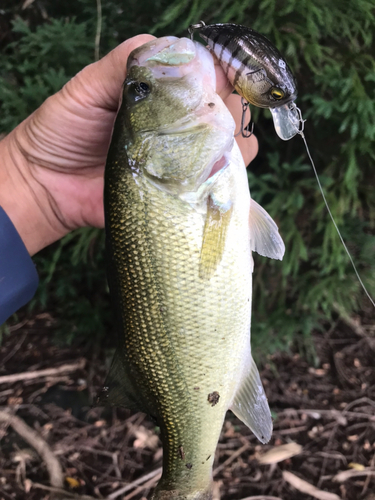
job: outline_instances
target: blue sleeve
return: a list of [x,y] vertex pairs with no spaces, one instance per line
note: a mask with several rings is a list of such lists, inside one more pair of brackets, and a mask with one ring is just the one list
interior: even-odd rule
[[21,238],[4,210],[0,206],[0,325],[6,321],[9,317],[32,298],[36,291],[38,284],[38,276],[35,267]]

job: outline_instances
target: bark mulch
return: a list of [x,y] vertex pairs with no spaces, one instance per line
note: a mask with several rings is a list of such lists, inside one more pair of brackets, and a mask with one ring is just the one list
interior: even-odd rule
[[[121,409],[91,407],[106,374],[104,354],[99,350],[90,352],[74,347],[58,347],[51,342],[54,321],[46,313],[13,327],[10,335],[5,336],[0,351],[0,500],[48,500],[57,498],[139,500],[149,498],[160,476],[162,453],[156,428],[145,415]],[[236,500],[252,498],[259,500],[375,500],[375,328],[369,320],[352,319],[338,322],[326,331],[315,334],[314,339],[319,360],[319,366],[312,366],[298,355],[277,354],[270,357],[261,375],[274,417],[274,432],[270,444],[261,445],[247,428],[229,412],[217,450],[214,468],[214,500]]]

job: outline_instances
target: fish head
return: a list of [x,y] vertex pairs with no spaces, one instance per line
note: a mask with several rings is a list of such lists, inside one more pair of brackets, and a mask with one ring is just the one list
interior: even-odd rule
[[124,129],[124,145],[129,161],[138,172],[169,191],[178,192],[194,191],[211,176],[215,165],[225,163],[222,159],[232,149],[235,124],[233,119],[220,97],[216,93],[216,78],[213,59],[209,51],[200,44],[186,38],[164,37],[150,42],[134,50],[129,57],[127,78],[124,83],[122,99],[115,127]]

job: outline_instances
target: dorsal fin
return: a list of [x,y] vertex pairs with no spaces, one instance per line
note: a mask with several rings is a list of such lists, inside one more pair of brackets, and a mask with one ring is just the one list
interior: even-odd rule
[[266,443],[271,439],[273,425],[271,414],[268,403],[256,365],[251,355],[248,369],[245,374],[233,401],[231,409],[236,416],[245,423],[262,443]]
[[249,218],[249,222],[251,243],[251,250],[254,251],[263,256],[275,259],[282,260],[285,250],[285,245],[278,231],[278,228],[276,224],[270,216],[258,203],[251,199]]

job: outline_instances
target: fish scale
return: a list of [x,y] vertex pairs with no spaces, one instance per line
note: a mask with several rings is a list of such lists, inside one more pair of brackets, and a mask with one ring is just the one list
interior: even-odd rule
[[[136,381],[144,380],[148,392],[151,387],[157,397],[150,402],[150,414],[162,414],[161,432],[168,448],[164,450],[168,462],[164,463],[165,475],[173,475],[178,480],[177,472],[188,482],[199,485],[199,480],[202,475],[206,486],[209,479],[217,441],[221,430],[224,414],[220,402],[212,408],[207,400],[208,394],[217,390],[225,401],[227,391],[232,394],[237,383],[228,384],[223,380],[219,382],[210,375],[214,365],[224,364],[221,353],[231,349],[232,355],[223,371],[230,380],[231,366],[236,366],[247,341],[247,335],[238,335],[250,321],[251,269],[238,269],[241,278],[234,287],[230,282],[233,278],[232,262],[237,258],[238,237],[222,264],[224,272],[209,284],[200,280],[198,274],[200,249],[189,243],[192,239],[189,233],[196,231],[203,232],[203,218],[193,213],[186,214],[186,207],[177,199],[162,192],[151,186],[140,177],[135,181],[131,171],[116,188],[126,192],[127,196],[122,198],[121,211],[117,198],[109,203],[110,222],[116,230],[125,213],[128,230],[124,239],[114,252],[113,259],[122,273],[117,286],[120,290],[124,327],[128,334],[124,343],[125,361],[130,364],[136,360],[134,369],[143,376]],[[203,423],[199,421],[199,410],[189,419],[189,400],[194,400],[193,405],[211,410],[213,421],[219,413],[216,434],[211,433],[213,423],[211,419]],[[199,468],[198,478],[194,477],[197,461],[206,465],[204,472]],[[226,302],[226,307],[221,316],[217,316],[217,304]],[[196,439],[196,435],[211,436],[202,446]],[[241,315],[233,314],[241,302],[246,303]],[[242,243],[244,252],[250,252],[246,234]],[[185,450],[185,462],[178,457],[178,450],[182,446]],[[111,164],[107,163],[106,177],[111,178]],[[192,334],[200,330],[205,334],[198,339]],[[182,362],[188,355],[191,361],[185,368]],[[209,351],[211,357],[206,361],[203,354]],[[192,463],[193,467],[188,471],[185,463]],[[179,369],[183,372],[181,379],[177,376]],[[137,196],[139,189],[143,194],[142,199]],[[179,252],[175,252],[177,240],[179,244]],[[169,311],[167,318],[163,313],[164,309]],[[192,449],[190,439],[195,443]],[[142,219],[144,226],[138,225]],[[177,415],[183,415],[183,421]]]
[[[269,440],[272,426],[270,413],[257,370],[250,353],[250,329],[253,262],[251,252],[253,237],[248,224],[250,206],[254,206],[249,194],[246,171],[239,149],[233,139],[234,120],[215,91],[213,58],[205,48],[188,40],[166,37],[142,46],[130,56],[122,103],[116,120],[105,171],[105,209],[109,283],[116,316],[119,344],[108,376],[102,401],[143,411],[151,415],[160,427],[163,450],[163,475],[153,496],[153,500],[208,500],[211,496],[212,468],[216,448],[226,411],[229,407],[250,426],[263,442]],[[265,227],[270,238],[275,230],[267,216],[259,227]],[[184,61],[179,76],[175,63],[180,57]],[[168,49],[173,57],[172,69],[168,64]],[[218,161],[222,168],[210,176]],[[160,63],[163,68],[162,77],[158,71]]]

